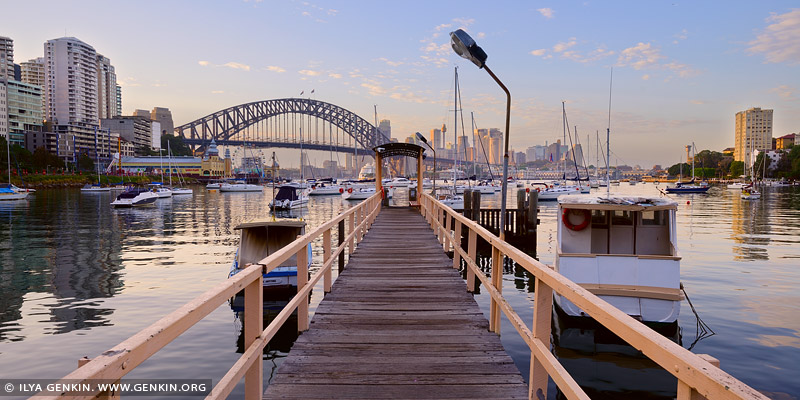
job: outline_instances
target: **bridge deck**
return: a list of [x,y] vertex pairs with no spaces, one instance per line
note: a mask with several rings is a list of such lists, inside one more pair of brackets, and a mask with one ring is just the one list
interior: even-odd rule
[[264,394],[264,398],[402,398],[411,399],[434,398],[527,398],[527,387],[512,360],[504,350],[497,335],[488,331],[487,321],[431,230],[419,213],[411,209],[384,208],[350,260],[348,264],[318,308],[308,331],[300,336]]

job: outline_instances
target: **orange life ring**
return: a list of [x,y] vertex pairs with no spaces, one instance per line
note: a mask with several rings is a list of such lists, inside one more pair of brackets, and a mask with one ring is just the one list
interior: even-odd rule
[[348,188],[348,193],[352,193],[353,191],[353,189],[352,188]]
[[343,187],[342,189],[341,187],[339,190],[339,193],[343,193],[344,191]]
[[[562,221],[565,226],[569,229],[575,231],[580,231],[586,228],[589,224],[591,220],[591,211],[587,209],[577,210],[579,209],[570,209],[564,208],[562,215]],[[578,224],[574,224],[570,222],[569,217],[570,213],[583,213],[583,218],[582,222]]]

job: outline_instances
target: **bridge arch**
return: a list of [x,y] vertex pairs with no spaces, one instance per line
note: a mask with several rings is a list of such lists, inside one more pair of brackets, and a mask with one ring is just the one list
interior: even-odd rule
[[213,113],[175,128],[175,133],[191,143],[206,145],[213,139],[218,143],[229,140],[245,129],[267,119],[285,114],[302,114],[318,118],[331,123],[353,138],[356,147],[363,149],[370,149],[376,146],[390,141],[386,135],[360,116],[342,107],[329,103],[317,100],[298,98],[285,98],[281,99],[265,100],[236,105]]

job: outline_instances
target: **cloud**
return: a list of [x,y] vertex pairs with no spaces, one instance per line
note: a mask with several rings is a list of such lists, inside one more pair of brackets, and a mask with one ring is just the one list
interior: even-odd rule
[[673,35],[673,36],[677,39],[673,41],[673,44],[677,44],[682,40],[686,40],[688,37],[688,31],[685,29],[683,29],[680,33]]
[[554,11],[550,8],[541,8],[536,10],[543,16],[548,19],[554,18],[553,17],[554,15]]
[[301,73],[300,74],[308,76],[317,76],[321,75],[321,73],[320,71],[308,70],[301,70],[297,72]]
[[706,102],[702,100],[690,100],[690,103],[696,105],[702,105],[706,104]]
[[640,78],[643,80],[648,80],[650,79],[650,75],[649,74],[645,74]]
[[125,87],[139,87],[142,85],[141,84],[137,82],[135,78],[131,77],[127,77],[122,79],[117,82],[120,86]]
[[165,87],[168,85],[158,82],[151,84],[152,87]]
[[476,34],[476,38],[480,39],[485,38],[486,34],[483,32],[479,32]]
[[794,9],[787,13],[778,15],[774,13],[764,21],[771,22],[761,33],[757,35],[756,39],[748,43],[751,46],[746,50],[751,53],[763,53],[767,63],[777,63],[786,62],[790,64],[800,64],[800,9]]
[[207,61],[202,60],[197,63],[201,66],[208,66],[210,63]]
[[247,71],[249,71],[251,66],[243,64],[235,62],[227,62],[227,63],[220,65],[222,66],[234,69],[239,69]]
[[370,95],[376,96],[385,95],[389,91],[383,87],[377,82],[373,81],[365,82],[359,86],[366,88]]
[[382,57],[382,58],[377,59],[378,61],[382,61],[391,66],[399,66],[404,64],[404,62],[398,61],[392,61]]
[[475,20],[471,18],[467,19],[468,18],[454,18],[453,21],[454,22],[461,25],[459,27],[464,28],[468,27],[475,22]]
[[343,77],[342,74],[334,73],[329,73],[328,76],[334,79],[341,79]]
[[390,98],[406,102],[421,103],[427,103],[428,101],[424,98],[411,92],[405,91],[407,92],[397,92],[390,94]]
[[452,28],[452,24],[440,24],[433,29],[438,32],[448,28]]
[[652,47],[650,43],[644,44],[646,43],[639,42],[636,46],[627,48],[622,51],[618,59],[618,63],[622,66],[632,66],[634,69],[639,70],[648,67],[658,66],[659,60],[664,58],[656,48]]
[[267,65],[266,70],[269,71],[280,73],[286,72],[287,71],[283,68],[276,66],[268,66]]
[[225,92],[222,90],[215,90],[211,91],[211,94],[222,94]]
[[435,65],[437,67],[443,67],[449,65],[449,61],[447,58],[441,57],[435,57],[423,55],[422,54],[421,58],[428,63],[431,64]]
[[530,52],[530,54],[534,55],[535,56],[541,56],[545,55],[547,50],[545,49],[538,49]]
[[798,100],[799,99],[795,96],[796,88],[786,85],[782,85],[771,89],[768,92],[775,93],[780,97],[785,100],[792,101]]
[[560,42],[553,46],[553,51],[559,53],[557,52],[562,52],[571,47],[577,44],[576,38],[572,37],[574,38],[570,38],[568,42]]

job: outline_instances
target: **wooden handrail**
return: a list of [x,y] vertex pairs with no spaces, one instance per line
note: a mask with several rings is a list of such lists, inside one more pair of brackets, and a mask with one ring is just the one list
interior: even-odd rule
[[[559,376],[564,370],[555,358],[541,353],[544,348],[549,353],[549,343],[539,343],[531,338],[531,331],[525,326],[495,285],[500,282],[486,277],[477,265],[474,257],[474,238],[479,235],[492,246],[493,253],[508,257],[534,275],[538,291],[542,285],[567,298],[601,324],[679,379],[679,398],[685,398],[688,388],[689,398],[694,391],[707,398],[767,399],[765,396],[711,364],[699,356],[657,333],[547,266],[500,239],[474,221],[470,220],[427,194],[423,194],[420,210],[430,223],[434,231],[445,231],[441,218],[454,218],[460,228],[469,230],[469,253],[460,248],[461,239],[448,230],[438,235],[453,244],[454,250],[467,265],[468,290],[472,290],[470,279],[474,274],[484,284],[492,302],[490,320],[490,326],[499,332],[499,328],[492,323],[496,317],[494,310],[499,307],[532,350],[532,366],[534,361],[539,361],[568,398],[586,398],[584,393],[571,377]],[[546,386],[534,388],[532,378],[530,392],[533,397],[536,390],[543,390],[546,397]]]
[[[298,292],[271,323],[264,329],[258,327],[259,336],[251,339],[251,344],[245,336],[245,351],[228,372],[206,397],[211,399],[226,398],[243,376],[254,377],[253,381],[247,378],[245,384],[245,398],[260,398],[263,392],[262,374],[253,374],[255,366],[260,371],[261,355],[265,346],[294,311],[305,301],[314,285],[329,272],[336,257],[349,245],[350,253],[377,216],[381,208],[380,194],[378,193],[347,210],[255,264],[251,264],[238,273],[221,283],[114,347],[76,369],[60,380],[82,383],[94,380],[117,380],[121,378],[239,292],[243,290],[260,293],[262,289],[261,277],[294,255],[307,256],[307,246],[319,236],[325,236],[324,245],[330,246],[329,231],[346,217],[351,221],[349,232],[343,243],[334,250],[324,249],[326,256],[321,268],[302,287],[298,278]],[[245,299],[245,324],[248,319],[260,321],[263,314],[263,303],[253,308]],[[86,396],[67,393],[59,395],[38,395],[43,399],[78,399]],[[299,276],[306,265],[298,265]],[[353,218],[359,214],[364,217]]]

